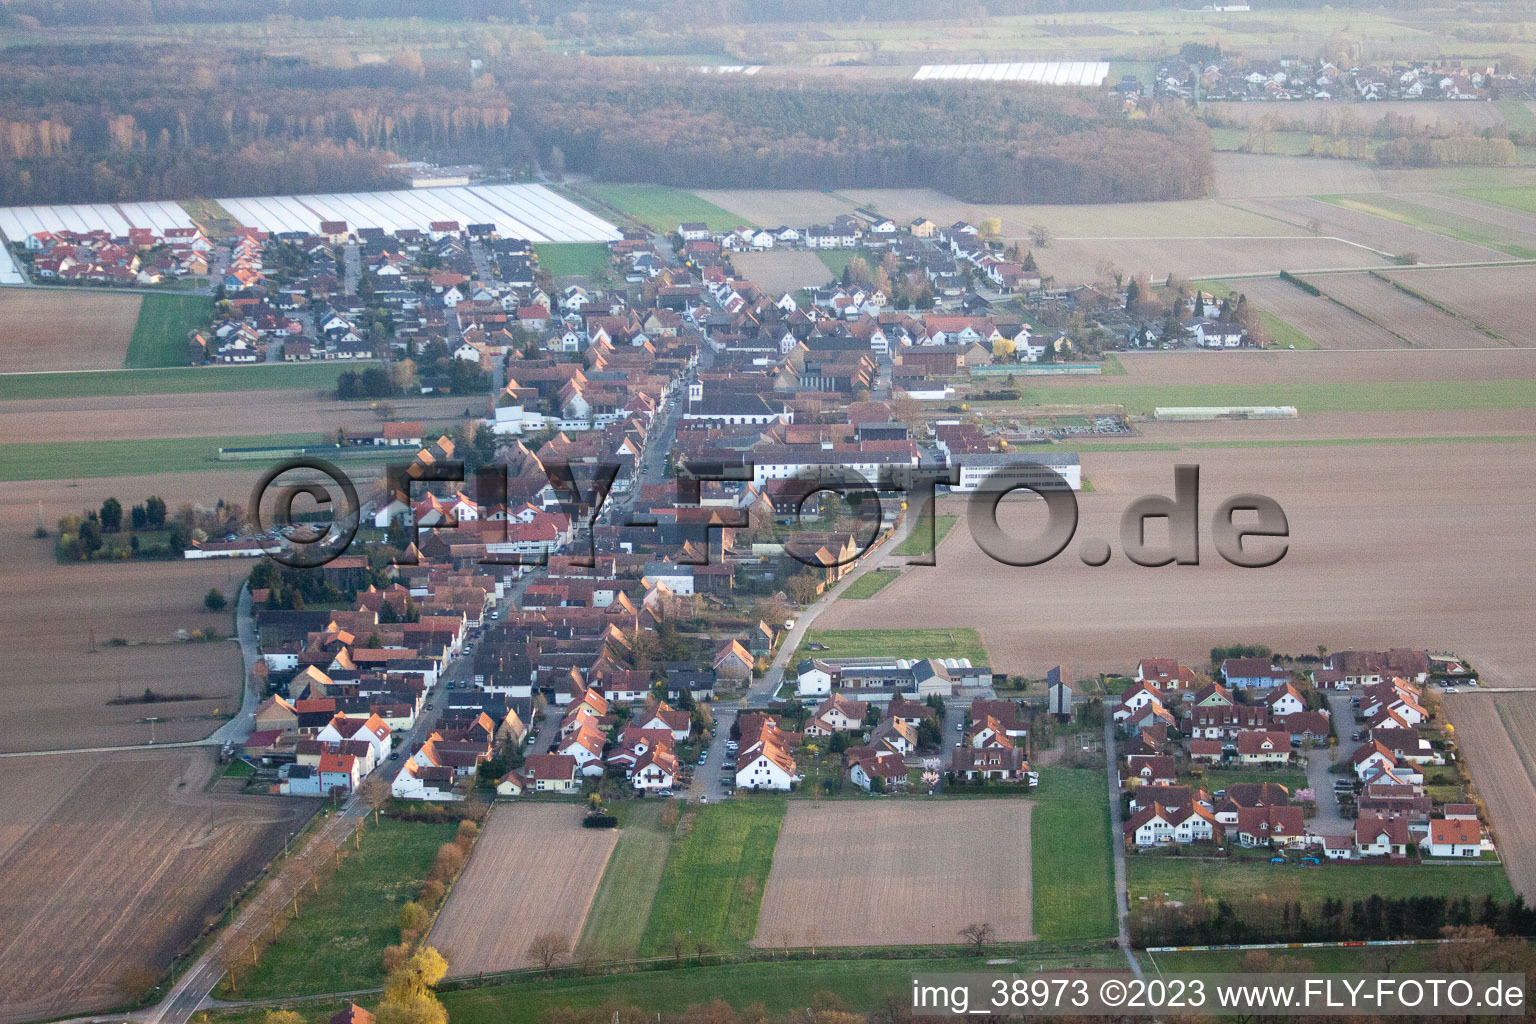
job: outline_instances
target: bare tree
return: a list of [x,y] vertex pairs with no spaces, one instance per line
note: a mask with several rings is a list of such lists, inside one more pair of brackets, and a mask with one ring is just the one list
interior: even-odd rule
[[537,936],[531,941],[528,951],[529,957],[542,968],[546,977],[569,956],[571,947],[569,938],[559,933],[545,933]]
[[1028,231],[1029,237],[1034,247],[1039,248],[1049,247],[1052,237],[1050,229],[1042,224],[1033,224]]
[[669,948],[678,964],[681,964],[682,957],[686,949],[687,939],[685,935],[678,933],[673,933],[667,941],[667,947]]
[[990,924],[982,922],[974,922],[961,929],[958,934],[968,944],[972,946],[976,955],[981,955],[987,942],[993,938],[994,930]]
[[806,941],[809,947],[811,956],[814,958],[821,938],[819,928],[819,926],[813,923],[808,928],[805,935]]

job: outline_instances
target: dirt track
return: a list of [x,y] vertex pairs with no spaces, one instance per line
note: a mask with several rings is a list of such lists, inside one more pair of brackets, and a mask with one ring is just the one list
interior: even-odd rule
[[532,939],[546,933],[562,934],[574,946],[617,838],[616,830],[580,828],[581,808],[566,804],[500,804],[493,811],[471,859],[434,926],[429,939],[449,959],[451,975],[458,976],[532,966],[527,947]]
[[763,899],[754,946],[885,945],[958,942],[957,931],[975,921],[991,923],[1000,941],[1032,940],[1032,885],[1029,849],[1031,802],[1023,800],[996,799],[919,804],[887,801],[823,803],[792,802],[787,810]]

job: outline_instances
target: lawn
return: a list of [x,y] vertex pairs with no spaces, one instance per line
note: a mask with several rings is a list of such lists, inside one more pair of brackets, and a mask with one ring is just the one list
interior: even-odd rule
[[908,535],[893,549],[895,554],[906,556],[916,556],[926,554],[931,551],[928,541],[930,529],[929,522],[933,523],[931,528],[934,536],[934,547],[941,543],[958,520],[958,516],[953,514],[939,514],[935,521],[927,516],[921,517]]
[[197,393],[312,388],[334,391],[339,374],[346,368],[332,364],[305,364],[257,365],[221,367],[185,367],[166,369],[114,370],[9,374],[0,375],[0,400]]
[[1059,941],[1099,938],[1116,934],[1113,866],[1106,776],[1103,771],[1046,767],[1041,769],[1032,819],[1031,853],[1035,932],[1042,940]]
[[605,243],[541,243],[534,247],[541,268],[547,271],[555,278],[579,275],[591,278],[607,271],[610,253]]
[[743,798],[696,808],[681,822],[652,904],[640,946],[641,955],[670,954],[672,939],[682,937],[691,951],[701,941],[716,951],[743,950],[754,936],[763,889],[771,864],[786,804],[784,798]]
[[1434,864],[1333,864],[1304,868],[1293,864],[1271,865],[1266,859],[1215,861],[1184,857],[1134,856],[1128,857],[1128,882],[1133,906],[1138,897],[1165,894],[1172,900],[1190,901],[1197,874],[1206,899],[1251,897],[1260,893],[1309,904],[1331,898],[1349,902],[1374,893],[1412,893],[1420,895],[1468,896],[1476,902],[1488,894],[1505,901],[1514,895],[1502,865]]
[[1355,196],[1327,195],[1313,197],[1340,207],[1374,215],[1496,250],[1518,258],[1527,259],[1536,258],[1536,250],[1507,241],[1495,232],[1491,227],[1448,212],[1427,207],[1392,196],[1374,193],[1368,200]]
[[815,254],[831,272],[835,278],[840,280],[844,270],[851,260],[856,256],[863,257],[872,270],[880,264],[880,256],[867,249],[818,249]]
[[124,364],[131,368],[177,367],[187,365],[188,336],[191,331],[209,326],[213,311],[212,297],[149,293],[144,295]]
[[937,629],[853,630],[807,630],[805,644],[814,642],[826,645],[826,650],[808,651],[804,644],[790,663],[795,663],[803,655],[813,654],[823,658],[847,658],[880,657],[919,659],[924,658],[969,658],[974,665],[988,664],[988,655],[978,632],[973,628]]
[[322,439],[314,434],[215,437],[167,438],[78,442],[0,444],[0,481],[49,480],[206,471],[213,468],[219,447],[249,447],[312,444],[320,443]]
[[383,948],[399,941],[398,911],[403,904],[415,898],[440,845],[453,840],[458,824],[407,823],[384,818],[378,826],[364,829],[361,849],[350,853],[332,877],[303,905],[300,912],[262,957],[259,965],[241,981],[240,999],[345,991],[381,985]]
[[[1304,773],[1270,772],[1206,769],[1202,777],[1197,780],[1191,779],[1191,784],[1198,784],[1214,793],[1217,789],[1226,789],[1234,784],[1271,782],[1285,786],[1293,794],[1300,789],[1307,788],[1307,779]],[[1319,751],[1319,756],[1326,756],[1325,752]]]
[[895,571],[871,571],[863,574],[845,589],[839,597],[849,599],[862,600],[871,598],[899,577],[899,573]]
[[743,218],[709,202],[688,191],[653,185],[603,184],[594,183],[582,186],[580,190],[655,230],[672,233],[683,222],[703,222],[713,231],[727,231],[746,224]]
[[622,959],[632,956],[638,950],[671,847],[671,832],[661,823],[661,813],[667,802],[646,800],[625,803],[620,808],[622,819],[617,842],[609,859],[580,936],[579,944],[596,951],[604,958]]
[[1090,383],[1023,387],[1019,401],[1003,403],[972,403],[977,406],[1030,408],[1069,405],[1121,405],[1131,414],[1149,414],[1159,406],[1293,405],[1302,413],[1331,412],[1361,412],[1536,408],[1536,379],[1389,382],[1373,381],[1314,381],[1259,384],[1232,383],[1228,384],[1145,385],[1102,382],[1102,377]]

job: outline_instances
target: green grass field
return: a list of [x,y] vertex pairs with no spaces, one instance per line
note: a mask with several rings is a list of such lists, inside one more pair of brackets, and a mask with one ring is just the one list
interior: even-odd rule
[[208,326],[214,309],[212,297],[150,293],[144,295],[124,364],[130,368],[184,367],[187,362],[188,336],[191,331]]
[[975,664],[988,664],[988,655],[979,633],[972,628],[939,629],[852,630],[808,630],[804,641],[825,644],[828,650],[809,652],[803,645],[791,661],[791,665],[804,654],[827,658],[877,657],[910,658],[968,658]]
[[580,936],[579,944],[596,952],[605,959],[621,959],[633,956],[639,948],[672,843],[672,835],[660,821],[665,800],[623,803],[620,830]]
[[1368,199],[1357,196],[1325,195],[1313,197],[1343,208],[1374,215],[1496,250],[1521,259],[1536,259],[1536,250],[1509,241],[1488,225],[1452,213],[1423,206],[1392,196],[1373,193]]
[[307,388],[334,391],[338,377],[345,368],[333,364],[312,363],[306,364],[254,365],[243,366],[5,374],[0,376],[0,400],[226,392]]
[[603,243],[542,243],[535,246],[540,266],[556,278],[575,275],[591,277],[601,274],[607,269],[610,255],[607,245]]
[[1041,769],[1031,824],[1031,859],[1035,933],[1044,941],[1093,939],[1116,934],[1113,868],[1107,784],[1103,771],[1046,767]]
[[1536,188],[1530,187],[1488,187],[1461,189],[1459,193],[1469,198],[1527,212],[1536,213]]
[[1495,101],[1495,107],[1509,126],[1522,132],[1536,131],[1536,114],[1522,101],[1518,99],[1503,99]]
[[688,191],[653,185],[638,185],[593,183],[582,186],[580,190],[592,197],[617,209],[655,230],[666,232],[675,231],[678,225],[685,222],[703,222],[713,231],[725,231],[748,223],[743,218],[711,203]]
[[701,941],[719,952],[745,948],[755,934],[758,911],[786,805],[782,798],[744,798],[700,807],[692,812],[690,824],[673,844],[639,945],[642,956],[671,954],[671,940],[681,936],[690,951]]
[[843,591],[839,598],[862,600],[871,598],[897,579],[900,574],[894,571],[874,571],[864,573]]
[[364,831],[361,849],[350,853],[335,874],[303,903],[298,919],[291,922],[239,986],[240,999],[346,991],[382,984],[382,954],[385,947],[400,941],[398,915],[401,905],[415,898],[440,845],[453,839],[458,823],[438,825],[384,820]]
[[1111,383],[1099,378],[1087,382],[1056,386],[1024,386],[1017,402],[972,402],[973,407],[997,408],[1078,405],[1122,405],[1131,414],[1149,414],[1161,406],[1294,405],[1300,413],[1410,411],[1536,408],[1536,380],[1523,379],[1403,382],[1359,381],[1316,381],[1258,384],[1233,383],[1229,384],[1149,385]]
[[911,532],[893,550],[894,555],[915,556],[926,554],[942,542],[958,520],[958,515],[940,513],[933,521],[932,529],[934,540],[933,548],[929,546],[928,538],[930,530],[929,517],[922,517],[914,526]]
[[1308,903],[1331,898],[1350,902],[1373,893],[1412,893],[1418,895],[1470,896],[1476,902],[1488,894],[1505,901],[1514,895],[1502,865],[1332,864],[1305,868],[1295,865],[1273,865],[1262,859],[1217,861],[1161,856],[1130,856],[1127,863],[1129,888],[1133,907],[1138,897],[1168,894],[1168,898],[1188,902],[1192,897],[1197,874],[1206,899],[1247,897],[1259,894]]
[[[1406,972],[1427,971],[1433,968],[1438,944],[1428,942],[1409,946],[1385,947],[1347,947],[1266,951],[1272,959],[1307,962],[1313,971],[1323,973],[1369,973],[1387,971],[1389,964],[1393,971]],[[1153,956],[1156,970],[1164,974],[1230,973],[1243,972],[1249,952],[1234,950],[1163,952]]]
[[[1260,308],[1259,313],[1261,320],[1271,336],[1273,347],[1301,350],[1317,349],[1321,347],[1318,343],[1292,324]],[[1220,281],[1200,281],[1196,285],[1204,290],[1212,292],[1216,297],[1224,297],[1242,289]]]
[[78,442],[0,444],[0,481],[47,480],[147,475],[204,471],[220,468],[232,470],[262,466],[260,462],[216,462],[219,447],[248,447],[317,444],[323,439],[313,434],[167,438]]

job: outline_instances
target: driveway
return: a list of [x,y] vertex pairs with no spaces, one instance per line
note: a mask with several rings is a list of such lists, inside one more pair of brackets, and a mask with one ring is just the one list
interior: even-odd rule
[[696,764],[692,783],[686,794],[688,801],[697,802],[704,796],[716,801],[725,795],[719,784],[722,776],[733,778],[733,773],[727,773],[723,766],[729,734],[737,713],[735,708],[711,707],[715,720],[715,731],[708,749],[708,761],[702,766]]
[[1351,695],[1348,691],[1330,691],[1326,694],[1339,742],[1336,747],[1318,747],[1310,752],[1307,772],[1308,784],[1316,794],[1317,814],[1307,825],[1314,833],[1336,835],[1349,831],[1353,824],[1342,816],[1333,782],[1340,777],[1331,773],[1330,768],[1341,758],[1347,756],[1356,746],[1349,738],[1355,728],[1353,709],[1349,703]]

